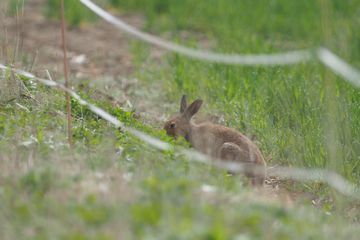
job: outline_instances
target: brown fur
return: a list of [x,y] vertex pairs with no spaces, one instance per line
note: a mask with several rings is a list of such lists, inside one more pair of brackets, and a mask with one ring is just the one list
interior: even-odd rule
[[[219,159],[229,161],[234,161],[246,164],[245,175],[248,176],[253,184],[262,185],[265,178],[265,161],[259,149],[249,138],[237,131],[223,126],[210,123],[204,123],[196,124],[192,121],[192,117],[198,112],[202,104],[202,100],[198,99],[194,101],[191,105],[187,106],[186,99],[186,95],[181,98],[180,113],[172,117],[165,123],[164,128],[166,130],[167,134],[176,138],[182,136],[197,150],[216,159]],[[261,171],[256,171],[250,166],[261,166]]]

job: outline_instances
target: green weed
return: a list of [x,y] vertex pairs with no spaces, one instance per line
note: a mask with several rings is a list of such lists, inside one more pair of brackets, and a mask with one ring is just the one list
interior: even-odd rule
[[[330,130],[326,121],[334,121],[338,134],[333,147],[337,149],[340,166],[336,170],[354,182],[359,182],[360,172],[358,161],[359,149],[358,145],[360,122],[357,107],[360,101],[359,91],[339,77],[334,77],[336,92],[333,103],[337,112],[329,113],[326,95],[330,93],[326,91],[325,68],[315,62],[284,67],[230,66],[197,61],[175,54],[169,54],[165,64],[161,67],[149,64],[146,71],[142,68],[137,75],[146,82],[158,79],[163,82],[171,100],[177,102],[183,92],[194,98],[199,97],[205,99],[206,108],[224,115],[228,126],[235,128],[250,136],[255,135],[267,158],[272,159],[269,164],[324,168],[330,165],[328,142],[333,140],[325,138]],[[201,47],[201,39],[206,38],[208,42],[213,42],[215,51],[231,53],[264,53],[316,47],[324,44],[355,66],[360,66],[360,48],[357,40],[359,36],[357,28],[359,4],[334,0],[329,2],[333,16],[330,23],[333,34],[330,39],[323,39],[320,15],[321,9],[318,1],[234,1],[230,0],[220,1],[147,1],[137,0],[119,4],[122,8],[144,12],[147,18],[146,29],[156,33],[170,32],[173,39],[180,39],[185,45]],[[184,31],[188,33],[185,41],[181,35]],[[136,50],[133,54],[140,54],[145,51]],[[147,49],[145,45],[138,46]]]
[[[94,14],[86,8],[77,0],[65,0],[64,2],[64,6],[65,16],[67,23],[71,26],[79,26],[82,22],[89,21],[94,21],[96,18]],[[60,19],[60,1],[56,0],[47,0],[46,15],[48,17],[52,19]]]
[[[69,151],[66,139],[66,119],[63,93],[23,79],[34,98],[22,98],[0,106],[0,227],[1,239],[239,239],[358,239],[359,202],[336,197],[321,183],[291,184],[281,187],[301,196],[307,195],[292,207],[278,199],[264,198],[244,185],[240,176],[228,176],[226,172],[206,165],[190,162],[184,157],[172,151],[161,152],[153,149],[121,129],[117,129],[72,99],[75,147]],[[157,79],[162,82],[169,100],[178,102],[181,95],[186,92],[190,98],[203,97],[206,104],[202,111],[214,112],[225,115],[226,124],[256,138],[270,165],[280,164],[288,166],[329,167],[328,130],[326,120],[334,117],[328,110],[325,69],[316,62],[284,67],[248,67],[203,63],[173,54],[165,56],[161,65],[152,63],[147,57],[151,51],[144,43],[133,44],[135,64],[140,69],[134,74],[148,84]],[[142,12],[147,18],[145,29],[158,34],[169,32],[171,38],[190,46],[199,47],[201,38],[214,43],[213,49],[223,52],[256,53],[281,51],[321,45],[324,41],[318,14],[321,10],[315,1],[256,1],[214,0],[189,1],[132,0],[111,2],[121,10]],[[339,166],[336,170],[355,183],[359,181],[360,98],[359,91],[335,76],[336,81],[334,98],[337,111],[335,117],[337,132],[334,148],[339,150]],[[360,66],[357,24],[359,20],[357,1],[332,0],[334,37],[326,43],[330,48],[356,66]],[[162,131],[146,124],[136,117],[133,110],[128,111],[97,99],[91,99],[91,90],[81,92],[81,96],[111,113],[127,126],[135,128],[173,144],[188,145],[182,141],[175,142]],[[77,14],[82,11],[76,1],[65,1],[73,10]],[[53,17],[58,11],[58,2],[48,1]],[[78,25],[88,13],[79,15],[70,22]],[[216,192],[203,192],[203,185],[215,186]],[[317,208],[312,205],[312,196],[322,203]],[[191,36],[184,39],[184,30]]]

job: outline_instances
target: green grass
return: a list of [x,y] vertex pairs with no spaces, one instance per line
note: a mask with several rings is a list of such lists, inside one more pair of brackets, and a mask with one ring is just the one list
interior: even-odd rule
[[[95,20],[96,18],[94,14],[89,10],[83,7],[83,5],[77,0],[64,0],[64,11],[66,21],[68,25],[73,26],[78,26],[83,22],[91,22]],[[48,18],[55,19],[60,19],[60,1],[58,0],[47,0],[47,5],[45,9],[45,13]]]
[[[61,92],[38,85],[31,92],[38,102],[28,99],[22,99],[16,102],[32,111],[28,112],[14,103],[2,105],[0,111],[0,164],[3,171],[0,177],[0,195],[1,211],[0,218],[2,239],[126,239],[265,239],[296,239],[300,236],[304,239],[326,239],[330,237],[356,239],[359,229],[348,228],[347,222],[335,211],[325,205],[321,208],[314,208],[308,203],[293,207],[284,207],[281,202],[261,197],[243,185],[239,177],[229,177],[226,173],[202,164],[190,163],[181,156],[176,155],[172,152],[160,152],[152,149],[131,136],[116,129],[72,100],[75,146],[70,152],[66,144],[65,127],[64,97]],[[133,114],[118,108],[113,108],[105,101],[97,100],[96,104],[106,109],[126,124],[167,141],[173,143],[163,132],[152,128],[133,118]],[[204,183],[218,187],[217,194],[202,193],[201,188]],[[84,99],[91,99],[93,89],[81,93]],[[124,150],[120,155],[115,152],[118,146]],[[132,174],[131,180],[125,180],[125,174]]]
[[[301,199],[292,206],[253,191],[244,184],[240,176],[229,176],[223,171],[201,164],[194,163],[171,151],[163,152],[155,150],[128,134],[116,129],[73,100],[74,133],[75,145],[73,150],[68,150],[66,138],[66,121],[64,95],[60,92],[22,79],[36,100],[24,98],[0,106],[0,234],[2,239],[255,239],[357,239],[359,235],[360,203],[335,194],[321,183],[285,183],[289,191],[302,195],[313,194],[322,204],[315,208],[309,199]],[[360,128],[360,92],[340,79],[330,74],[317,62],[285,67],[256,67],[228,66],[198,62],[173,54],[164,55],[163,64],[153,64],[148,56],[151,51],[147,45],[135,42],[133,47],[135,74],[149,88],[155,80],[161,82],[168,101],[178,101],[183,92],[191,98],[202,97],[206,102],[204,112],[224,114],[226,124],[250,135],[255,135],[270,165],[313,167],[331,167],[353,182],[359,184]],[[146,16],[145,30],[161,35],[167,33],[173,40],[198,48],[199,39],[208,39],[219,52],[248,53],[273,52],[325,45],[360,69],[359,22],[359,4],[355,1],[332,1],[331,39],[323,39],[319,14],[320,8],[317,1],[204,1],[187,1],[134,0],[110,2],[121,11],[140,12]],[[127,125],[157,137],[172,144],[185,144],[168,138],[164,132],[135,118],[133,112],[112,106],[109,102],[94,98],[96,90],[84,85],[81,96],[110,112]],[[75,25],[85,20],[77,2],[68,18],[75,18]],[[217,187],[217,193],[204,193],[201,189],[204,184]],[[335,149],[338,157],[335,168],[328,153]],[[46,5],[48,11],[58,12],[58,5]],[[335,121],[335,133],[329,133],[330,121]],[[189,32],[191,37],[183,38],[182,31]],[[335,94],[327,97],[333,86]],[[16,102],[29,110],[19,107]],[[325,139],[334,135],[335,139]]]
[[[256,135],[266,156],[271,156],[272,160],[270,164],[311,167],[327,167],[330,163],[329,151],[336,150],[336,161],[340,163],[336,170],[354,182],[359,183],[360,175],[359,157],[360,153],[360,116],[358,108],[360,100],[359,90],[330,73],[324,80],[328,70],[315,61],[309,63],[282,67],[260,67],[228,66],[220,64],[211,64],[193,60],[174,54],[169,54],[163,67],[159,68],[150,65],[146,70],[140,69],[139,76],[146,81],[160,79],[163,83],[170,99],[174,101],[179,101],[181,94],[186,93],[193,98],[200,97],[205,99],[208,111],[216,111],[226,115],[226,124],[250,135]],[[172,38],[188,46],[199,47],[198,40],[205,38],[212,42],[216,51],[231,53],[267,53],[323,46],[327,46],[356,67],[360,68],[360,51],[358,26],[360,5],[358,1],[328,1],[331,10],[328,22],[331,39],[324,39],[321,21],[322,8],[319,1],[234,1],[230,0],[218,1],[138,1],[118,2],[119,8],[143,12],[147,18],[145,30],[158,34],[169,33]],[[334,139],[327,139],[329,131],[335,131]],[[188,32],[189,37],[183,41],[182,31]],[[334,85],[334,92],[327,91],[329,85]],[[333,121],[335,129],[328,128]],[[137,47],[147,48],[146,44]],[[329,147],[328,142],[336,143]],[[333,110],[329,111],[329,104]]]

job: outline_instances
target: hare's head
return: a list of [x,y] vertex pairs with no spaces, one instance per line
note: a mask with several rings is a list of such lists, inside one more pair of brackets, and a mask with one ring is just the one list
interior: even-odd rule
[[165,123],[164,128],[165,129],[167,134],[172,137],[177,138],[181,136],[188,140],[190,135],[191,129],[191,122],[190,124],[191,119],[199,110],[201,106],[203,101],[199,99],[196,100],[188,106],[187,103],[186,97],[187,96],[183,95],[181,100],[180,107],[180,112],[174,116],[172,117]]

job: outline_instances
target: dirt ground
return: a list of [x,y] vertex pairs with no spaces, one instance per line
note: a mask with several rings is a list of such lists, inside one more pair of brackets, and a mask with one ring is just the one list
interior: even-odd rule
[[[132,57],[130,53],[129,38],[124,34],[103,21],[100,20],[94,24],[83,24],[79,27],[73,28],[68,28],[67,32],[68,48],[68,54],[71,71],[71,76],[78,78],[98,78],[104,75],[116,77],[129,75],[133,71],[132,66]],[[40,72],[46,69],[56,76],[62,74],[63,68],[63,56],[61,38],[60,22],[47,19],[44,15],[46,0],[32,0],[26,1],[23,16],[20,12],[18,20],[14,17],[3,17],[2,22],[2,32],[7,36],[2,39],[3,50],[5,46],[14,49],[19,42],[16,60],[28,59],[29,64],[28,68],[32,67],[32,71]],[[127,16],[121,16],[128,22],[137,27],[141,27],[144,21],[140,15],[129,15]],[[8,54],[8,61],[14,58],[9,58],[14,54]],[[3,57],[7,56],[3,51]]]
[[[100,19],[94,23],[84,23],[77,27],[67,27],[68,60],[70,71],[71,80],[75,86],[84,79],[91,80],[90,85],[95,85],[98,89],[96,97],[109,97],[116,104],[131,108],[135,107],[140,116],[143,116],[146,122],[158,125],[165,119],[165,115],[159,113],[165,111],[152,103],[151,98],[159,99],[161,85],[154,86],[150,89],[146,89],[131,75],[134,71],[131,50],[132,39],[128,36]],[[60,21],[50,20],[44,16],[46,0],[25,1],[24,12],[17,17],[5,15],[5,2],[0,3],[0,28],[2,33],[0,38],[1,54],[1,62],[13,64],[19,68],[27,70],[41,77],[47,77],[45,70],[49,70],[56,81],[62,81],[63,75],[63,51],[62,47]],[[138,28],[142,27],[145,19],[139,14],[126,14],[120,16],[128,23]],[[149,58],[160,60],[163,53],[160,49],[151,48],[149,52]]]

